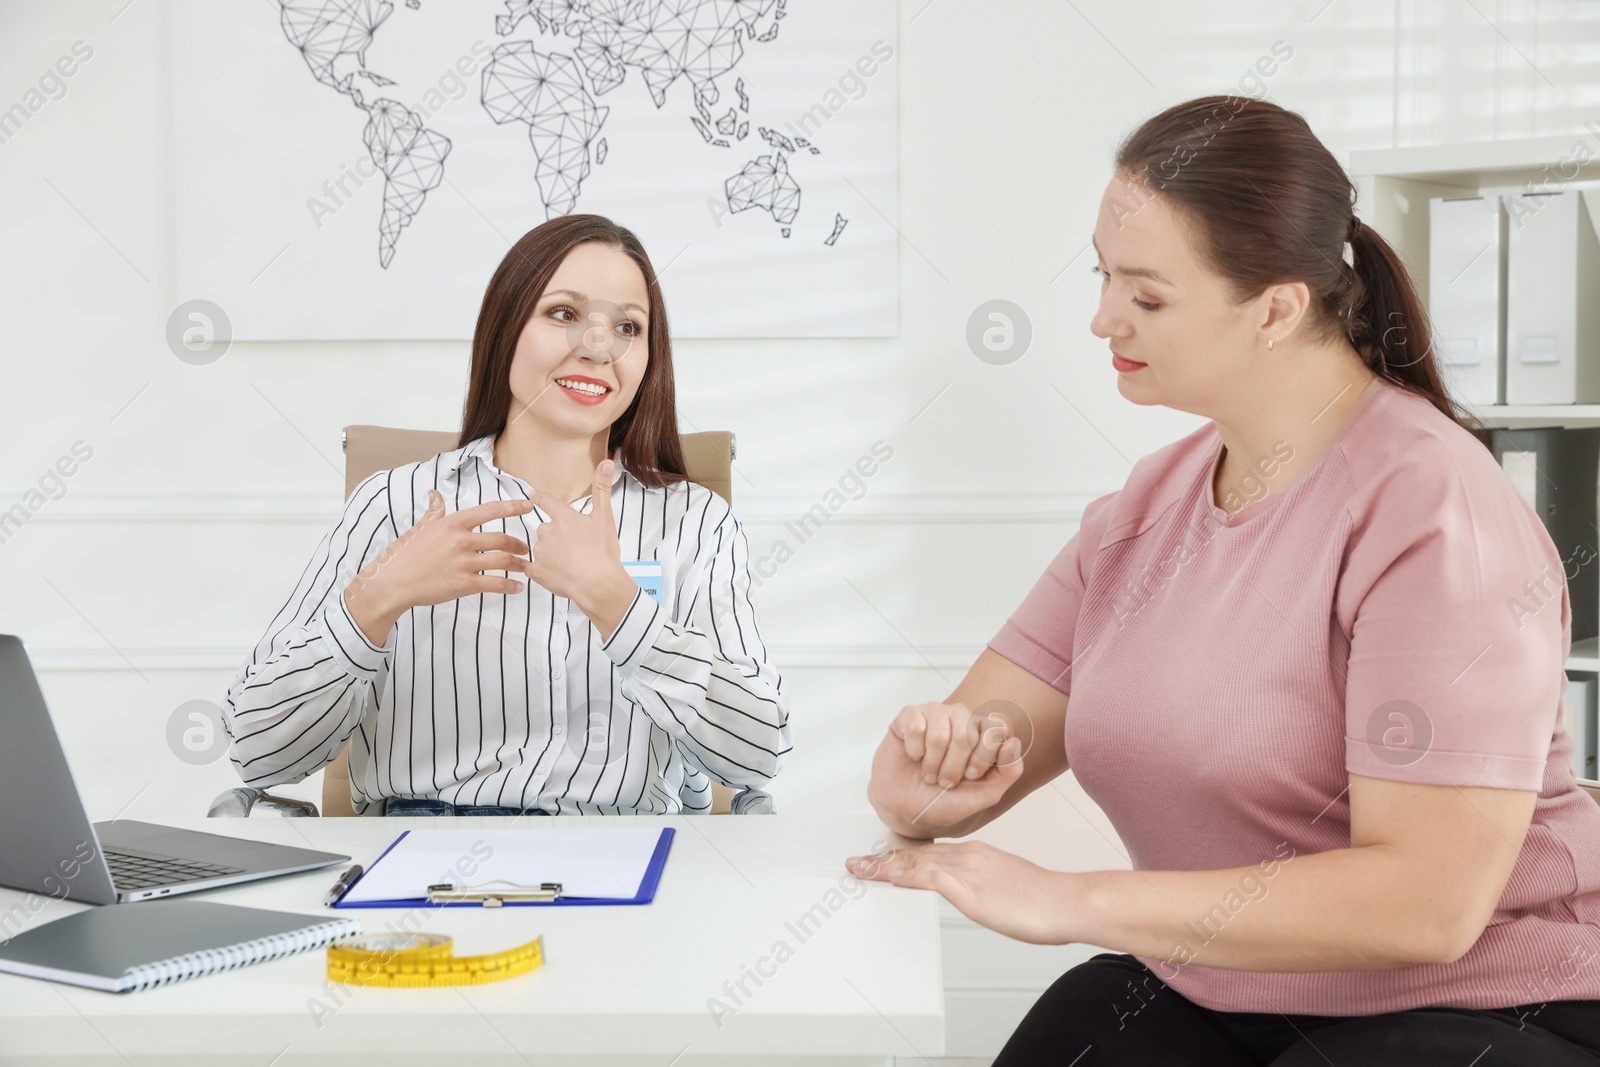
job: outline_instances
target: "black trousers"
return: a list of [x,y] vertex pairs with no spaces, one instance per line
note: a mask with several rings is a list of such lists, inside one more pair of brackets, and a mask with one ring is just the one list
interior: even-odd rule
[[1220,1012],[1198,1006],[1166,986],[1133,956],[1102,954],[1072,969],[1055,982],[1032,1007],[994,1063],[994,1067],[1295,1067],[1435,1067],[1600,1067],[1600,1001],[1561,1001],[1495,1010],[1434,1008],[1352,1017]]

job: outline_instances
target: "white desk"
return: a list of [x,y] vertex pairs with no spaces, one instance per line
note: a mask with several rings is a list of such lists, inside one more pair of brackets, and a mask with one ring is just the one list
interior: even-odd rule
[[[419,909],[420,930],[451,934],[460,955],[500,950],[543,935],[546,963],[530,974],[483,986],[393,990],[328,984],[321,950],[123,996],[0,974],[0,1064],[251,1063],[258,1067],[383,1061],[389,1065],[471,1063],[688,1066],[692,1064],[882,1064],[890,1057],[933,1057],[944,1052],[944,1011],[936,895],[877,883],[854,882],[841,865],[845,855],[870,853],[887,832],[871,816],[777,816],[539,819],[534,826],[671,825],[679,829],[654,904],[642,906]],[[192,828],[339,851],[367,864],[403,829],[507,825],[511,819],[263,819],[190,821]],[[319,902],[341,867],[198,894],[205,899],[359,919],[365,932],[379,932],[410,911],[322,909]],[[735,1004],[724,987],[758,966],[772,976],[744,983],[751,995],[718,1025],[707,1000]],[[52,901],[32,922],[68,913],[78,906]],[[0,913],[14,908],[24,895],[0,888]],[[779,963],[772,954],[781,941],[793,954]]]

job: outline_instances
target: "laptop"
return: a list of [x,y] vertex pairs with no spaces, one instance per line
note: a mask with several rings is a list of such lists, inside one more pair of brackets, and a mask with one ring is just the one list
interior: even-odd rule
[[326,867],[350,860],[349,856],[121,819],[91,824],[22,640],[0,633],[0,885],[58,898],[98,904],[139,901]]

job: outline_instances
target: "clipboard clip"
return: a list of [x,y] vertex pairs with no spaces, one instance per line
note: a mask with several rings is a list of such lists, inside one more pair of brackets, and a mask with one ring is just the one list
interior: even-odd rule
[[[432,884],[427,887],[427,899],[429,903],[438,904],[463,902],[480,904],[485,907],[499,907],[509,902],[551,902],[560,899],[562,892],[562,882],[544,882],[534,886],[496,880],[459,887],[451,883]],[[506,888],[488,888],[501,885]]]

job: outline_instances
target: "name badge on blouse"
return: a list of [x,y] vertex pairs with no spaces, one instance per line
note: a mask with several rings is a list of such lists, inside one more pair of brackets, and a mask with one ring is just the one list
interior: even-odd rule
[[630,576],[658,605],[662,605],[662,564],[657,560],[623,561],[624,568]]

